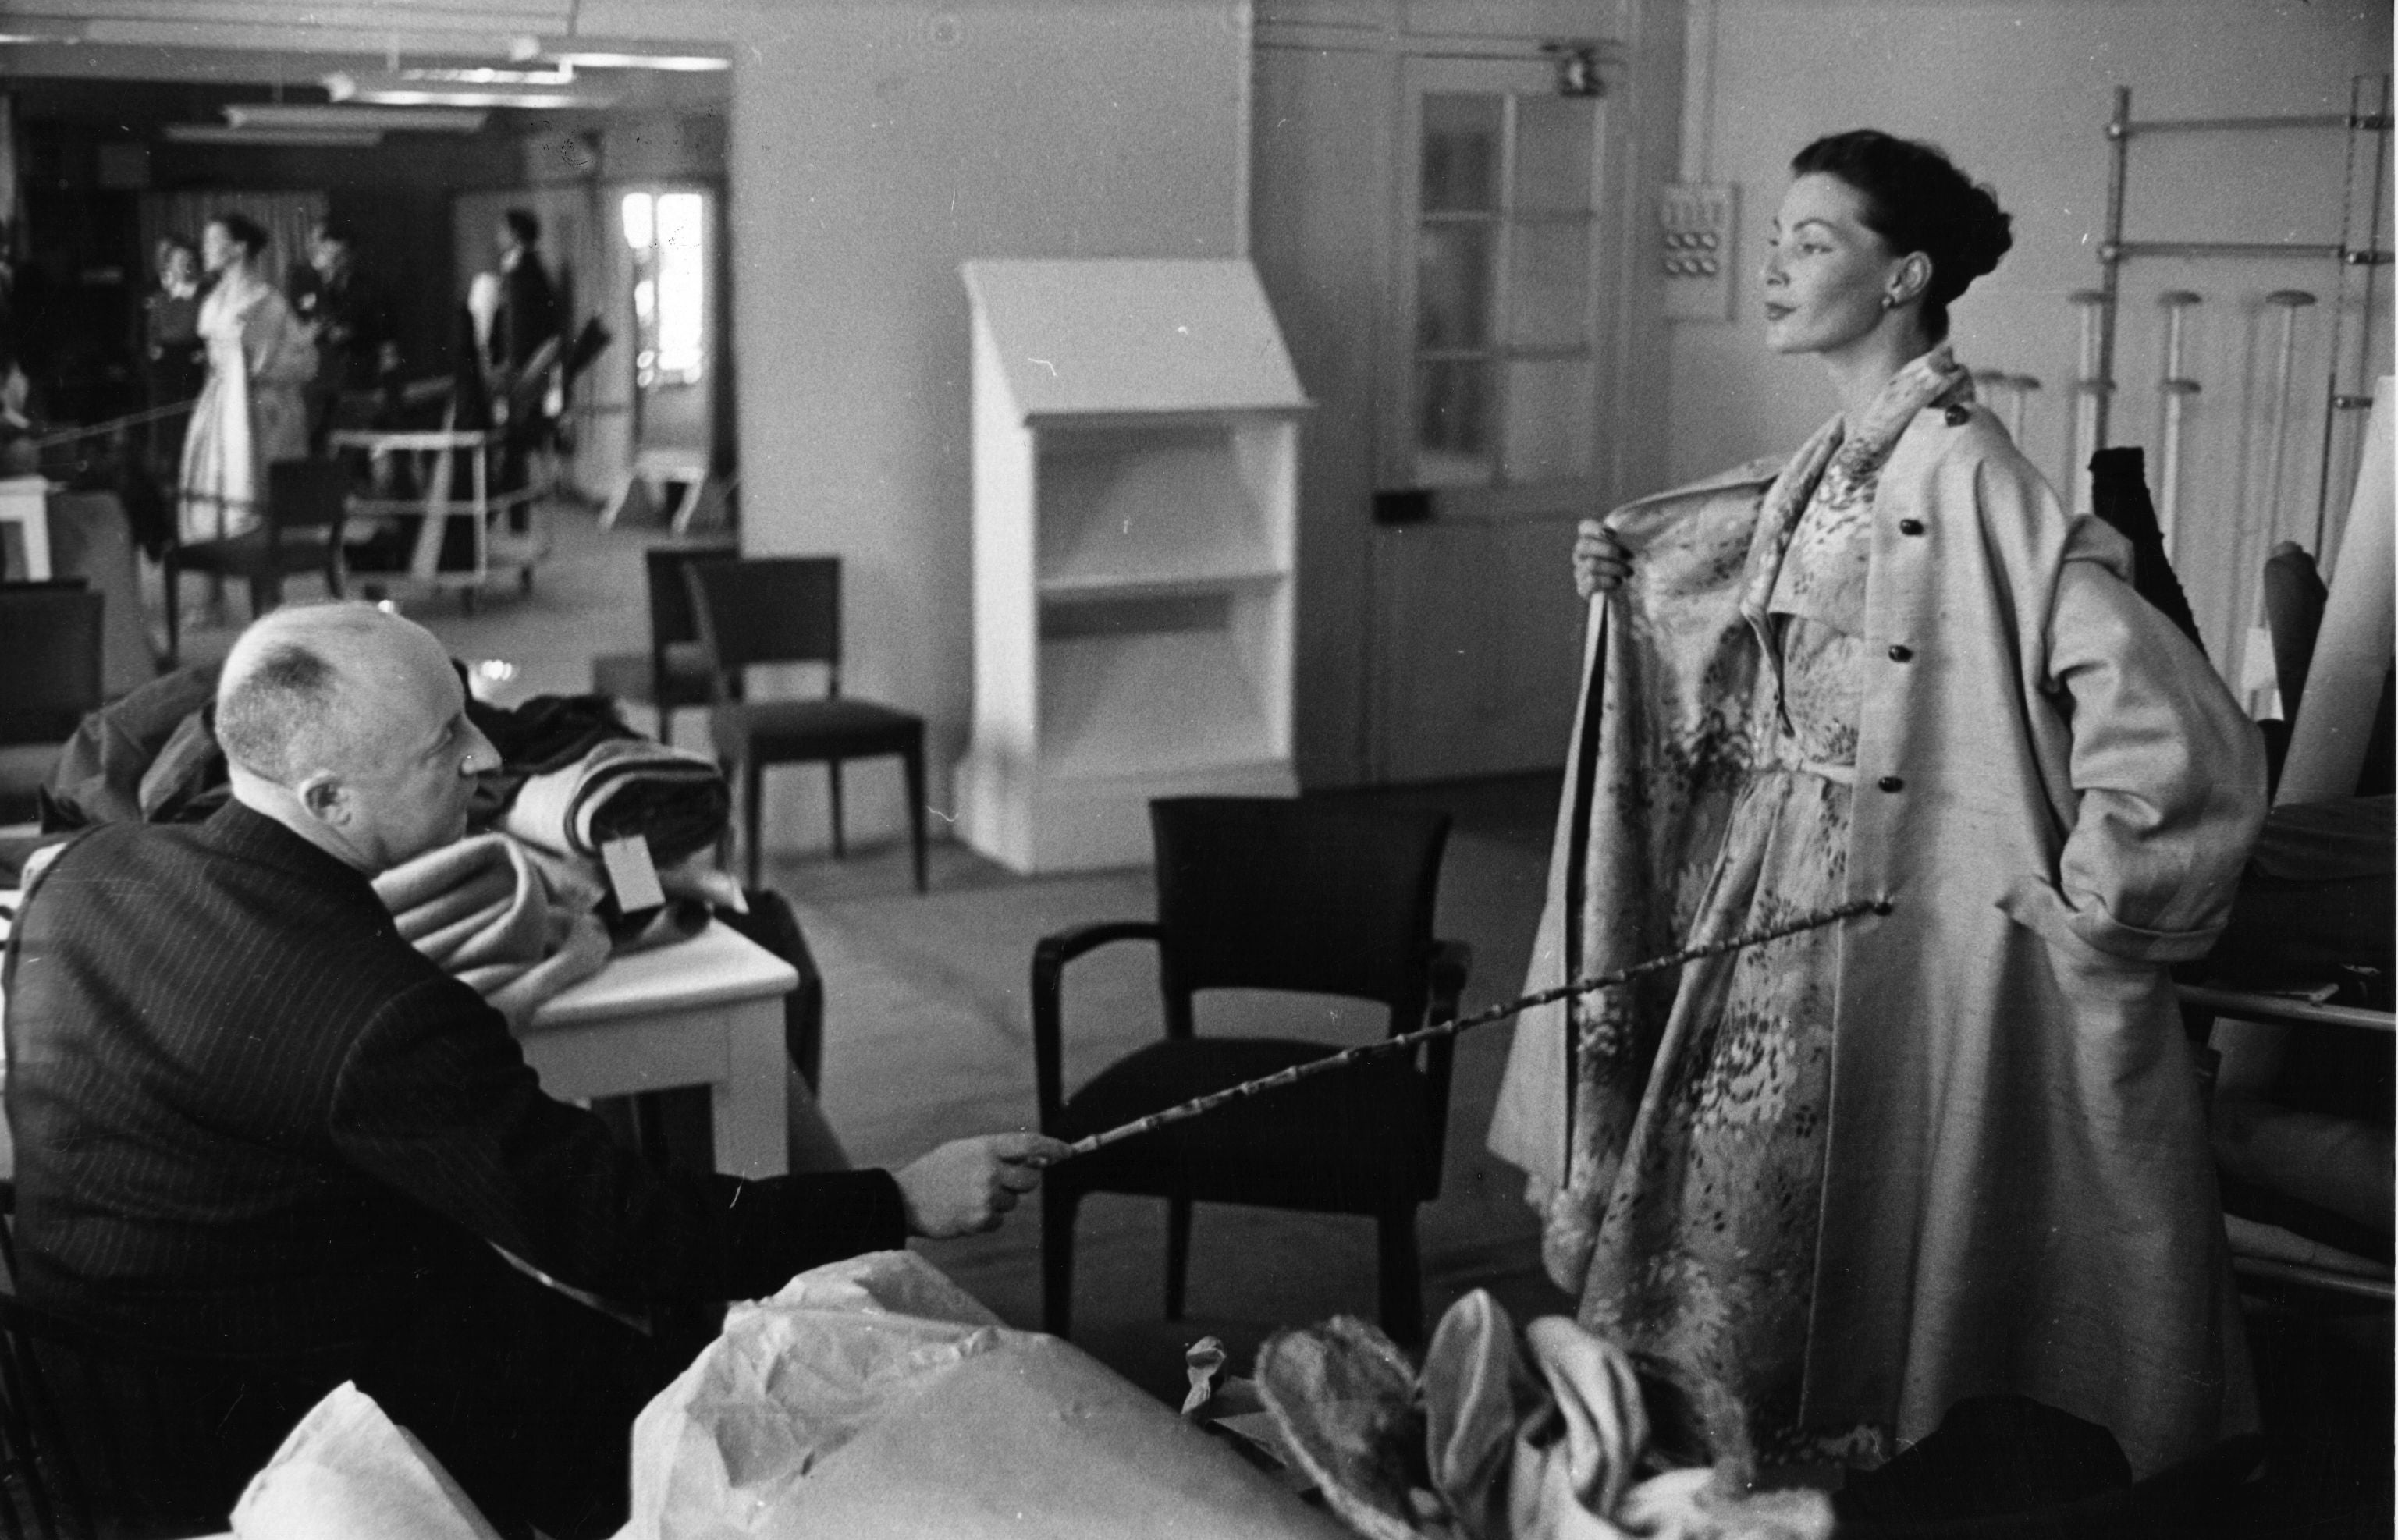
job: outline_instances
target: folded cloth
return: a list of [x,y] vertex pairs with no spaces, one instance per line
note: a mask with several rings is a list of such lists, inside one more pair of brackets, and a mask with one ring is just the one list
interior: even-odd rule
[[1507,1313],[1485,1292],[1475,1291],[1446,1313],[1427,1351],[1420,1381],[1387,1337],[1349,1317],[1271,1337],[1258,1355],[1255,1384],[1286,1448],[1353,1531],[1372,1540],[1456,1536],[1480,1540],[1822,1540],[1832,1533],[1832,1510],[1822,1493],[1804,1491],[1748,1493],[1746,1454],[1737,1447],[1710,1463],[1674,1467],[1674,1453],[1718,1423],[1708,1393],[1661,1366],[1643,1362],[1562,1316],[1537,1319],[1519,1340]]
[[518,842],[502,834],[485,834],[437,849],[375,877],[373,884],[405,938],[424,955],[472,987],[519,1027],[542,1003],[602,967],[611,954],[606,931],[593,913],[599,891],[557,864],[541,864]]
[[231,1517],[237,1540],[312,1540],[337,1535],[348,1540],[498,1540],[497,1533],[432,1455],[405,1429],[394,1424],[373,1399],[346,1381],[327,1395],[296,1426],[242,1494]]
[[634,835],[646,838],[653,864],[669,867],[715,842],[725,830],[731,796],[720,770],[709,757],[635,737],[602,741],[568,766],[526,779],[501,819],[500,828],[515,837],[558,853],[596,858],[606,842]]
[[631,1520],[616,1540],[829,1534],[855,1540],[932,1534],[960,1540],[1031,1534],[1063,1540],[1171,1535],[1186,1539],[1338,1540],[1340,1530],[1210,1438],[1066,1342],[1008,1328],[921,1258],[901,1251],[869,1254],[802,1274],[771,1300],[733,1306],[721,1334],[636,1421],[633,1445]]

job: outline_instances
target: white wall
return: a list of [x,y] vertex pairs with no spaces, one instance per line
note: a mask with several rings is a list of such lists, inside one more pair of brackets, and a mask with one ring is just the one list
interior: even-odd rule
[[[1240,238],[1246,37],[1231,0],[1021,0],[946,6],[856,1],[752,9],[738,23],[729,153],[743,538],[752,554],[833,553],[844,556],[849,691],[921,712],[932,719],[933,802],[948,809],[950,763],[962,750],[971,695],[969,333],[959,261],[976,256],[1231,256]],[[822,842],[821,774],[790,770],[769,797],[769,846]],[[853,830],[901,827],[896,770],[860,770],[848,780]]]
[[[1677,324],[1663,423],[1675,480],[1797,445],[1833,408],[1815,364],[1767,355],[1759,343],[1755,269],[1792,153],[1819,134],[1866,125],[1940,142],[1971,174],[1994,184],[2014,221],[2014,251],[1953,309],[1954,341],[1967,365],[2040,377],[2025,432],[2027,452],[2056,478],[2080,335],[2068,294],[2097,286],[2108,172],[2106,125],[2117,84],[2132,87],[2134,118],[2345,113],[2352,74],[2391,69],[2391,5],[2374,0],[1691,0],[1684,173],[1740,186],[1734,324]],[[2112,442],[2148,444],[2151,484],[2158,474],[2159,291],[2181,287],[2205,296],[2189,321],[2191,369],[2203,387],[2189,433],[2189,512],[2176,556],[2218,663],[2227,666],[2255,590],[2254,567],[2279,534],[2312,543],[2329,307],[2338,278],[2328,263],[2140,261],[2127,265]],[[2333,131],[2134,141],[2127,235],[2148,238],[2336,241],[2344,176],[2344,137]],[[2261,428],[2279,333],[2262,296],[2283,287],[2313,290],[2327,301],[2301,319],[2298,394],[2277,529],[2269,529]]]

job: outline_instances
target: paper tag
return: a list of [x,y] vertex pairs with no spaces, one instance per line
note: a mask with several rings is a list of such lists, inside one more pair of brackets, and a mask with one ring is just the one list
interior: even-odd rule
[[645,837],[639,836],[629,836],[602,843],[601,852],[608,877],[621,910],[628,914],[663,905],[665,899]]

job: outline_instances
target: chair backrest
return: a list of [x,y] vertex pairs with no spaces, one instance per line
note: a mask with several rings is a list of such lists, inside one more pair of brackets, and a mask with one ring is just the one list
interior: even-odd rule
[[720,672],[733,674],[751,664],[796,663],[824,663],[837,673],[841,659],[841,565],[838,556],[752,557],[685,564],[684,571],[700,636]]
[[696,642],[700,637],[691,588],[682,575],[683,567],[694,561],[719,561],[737,558],[737,553],[731,544],[719,543],[707,545],[660,545],[649,547],[644,554],[653,646],[661,649],[672,644]]
[[0,743],[61,742],[71,735],[83,716],[102,703],[102,595],[88,591],[78,579],[41,583],[0,583]]
[[268,515],[279,529],[336,528],[344,521],[351,483],[350,468],[337,460],[276,460],[268,466]]
[[1433,930],[1440,865],[1450,822],[1446,812],[1365,809],[1311,800],[1204,797],[1156,799],[1150,804],[1155,850],[1162,984],[1166,991],[1169,1032],[1187,1031],[1190,993],[1217,986],[1295,990],[1381,1001],[1391,1007],[1393,1033],[1422,1025],[1435,944]]

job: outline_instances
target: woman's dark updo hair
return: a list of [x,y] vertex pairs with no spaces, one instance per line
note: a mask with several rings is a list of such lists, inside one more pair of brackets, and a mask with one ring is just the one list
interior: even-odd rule
[[1856,129],[1819,139],[1802,149],[1790,164],[1794,176],[1819,173],[1835,177],[1859,194],[1864,203],[1863,222],[1900,255],[1921,251],[1933,268],[1923,297],[1922,321],[1933,341],[1944,341],[1948,331],[1947,306],[1978,277],[1994,270],[2012,244],[2010,216],[2000,208],[1993,189],[1970,181],[1938,147],[1870,129]]
[[255,258],[266,249],[270,240],[267,232],[255,221],[237,212],[227,211],[210,216],[209,221],[222,228],[230,239],[244,249],[248,256]]

